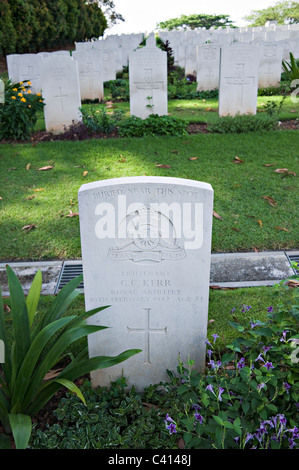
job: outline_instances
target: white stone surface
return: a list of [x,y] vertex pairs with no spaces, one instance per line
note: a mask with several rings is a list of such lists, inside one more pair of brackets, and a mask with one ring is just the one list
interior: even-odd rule
[[185,179],[143,176],[100,181],[83,185],[78,192],[85,300],[86,311],[105,305],[111,306],[90,319],[91,323],[111,327],[88,337],[90,357],[101,355],[116,355],[130,348],[142,349],[141,353],[118,365],[91,373],[94,386],[109,386],[110,382],[124,375],[129,386],[134,385],[138,390],[167,378],[166,369],[176,371],[178,355],[185,362],[189,357],[194,360],[197,369],[203,369],[205,362],[205,344],[207,327],[211,248],[213,190],[209,184]]
[[17,83],[22,81],[29,80],[31,83],[31,93],[38,93],[41,91],[40,70],[40,66],[42,58],[37,54],[13,54],[8,56],[7,55],[8,75],[13,83]]
[[219,79],[220,57],[220,46],[210,44],[210,45],[197,46],[197,91],[207,91],[217,89],[219,88]]
[[167,53],[159,48],[155,46],[155,39],[152,35],[148,39],[145,47],[138,49],[130,54],[129,59],[130,104],[130,114],[145,120],[150,114],[166,115],[168,110],[167,91]]
[[4,97],[5,89],[3,80],[0,79],[0,103],[4,103],[5,101],[5,95]]
[[225,46],[221,48],[220,59],[220,75],[219,98],[219,116],[251,114],[256,114],[258,83],[259,51],[258,46],[251,44],[245,44],[235,43],[230,46]]
[[81,104],[78,67],[78,63],[70,57],[56,56],[50,56],[42,59],[41,75],[42,93],[45,102],[44,111],[46,130],[55,133],[63,132],[63,130],[73,124],[81,121],[82,117],[79,109]]
[[282,46],[278,43],[262,43],[264,42],[258,44],[260,49],[260,60],[259,67],[258,88],[264,88],[272,86],[275,87],[279,86],[281,80],[282,64],[282,55],[283,51]]
[[101,51],[93,49],[88,49],[81,51],[73,51],[72,56],[74,60],[77,60],[78,64],[79,77],[81,100],[97,100],[101,101],[104,97],[103,76],[103,72],[102,55]]

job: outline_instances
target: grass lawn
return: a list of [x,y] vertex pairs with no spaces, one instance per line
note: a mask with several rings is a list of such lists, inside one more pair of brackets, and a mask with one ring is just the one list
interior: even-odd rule
[[[218,252],[297,249],[299,240],[299,223],[297,215],[298,202],[298,177],[293,174],[299,175],[298,135],[297,131],[272,131],[259,133],[233,134],[199,134],[182,137],[152,137],[92,140],[77,142],[46,142],[35,145],[27,144],[1,144],[0,149],[0,209],[1,213],[0,236],[0,260],[72,259],[81,257],[78,215],[68,216],[78,213],[77,194],[81,184],[98,180],[128,176],[148,175],[187,178],[210,183],[214,189],[214,209],[223,220],[214,218],[212,250]],[[275,173],[276,169],[288,169],[291,174]],[[51,170],[43,171],[38,169],[51,165]],[[236,163],[235,157],[241,159],[245,163]],[[170,168],[161,168],[156,164],[166,165]],[[32,224],[33,229],[22,229]]]

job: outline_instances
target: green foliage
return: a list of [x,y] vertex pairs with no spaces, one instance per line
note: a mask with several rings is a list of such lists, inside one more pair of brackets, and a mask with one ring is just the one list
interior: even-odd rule
[[58,294],[49,309],[35,321],[42,285],[42,279],[41,270],[36,273],[27,297],[25,297],[20,283],[12,269],[8,265],[6,269],[10,293],[11,311],[13,330],[13,337],[9,336],[4,313],[4,308],[0,288],[0,338],[4,345],[5,355],[5,362],[1,364],[0,385],[0,420],[5,429],[6,433],[12,432],[17,448],[26,448],[31,434],[31,419],[51,398],[62,386],[77,394],[84,403],[84,398],[81,392],[73,382],[77,378],[99,368],[109,367],[125,360],[140,351],[138,350],[128,350],[115,357],[100,357],[88,358],[88,350],[82,350],[76,357],[72,357],[70,363],[54,378],[45,379],[46,375],[68,352],[70,345],[79,339],[104,329],[104,326],[87,325],[86,319],[105,308],[101,307],[89,312],[78,315],[64,315],[68,307],[79,294],[78,286],[82,281],[82,275],[69,282]]
[[29,2],[25,0],[3,0],[0,9],[0,52],[4,55],[11,53],[37,52],[43,48],[51,49],[60,46],[72,46],[75,41],[84,41],[89,40],[94,37],[102,36],[107,26],[107,21],[98,2],[79,0],[33,0]]
[[286,84],[285,81],[282,83],[277,87],[272,86],[264,88],[259,88],[258,91],[258,96],[270,96],[285,95],[288,91],[288,87],[287,82]]
[[278,123],[276,115],[269,115],[270,113],[265,114],[251,115],[241,115],[220,117],[213,123],[208,126],[208,130],[214,133],[226,134],[227,133],[241,133],[263,131],[263,130],[267,131],[272,130],[276,128]]
[[[299,331],[299,308],[298,295],[294,294],[292,306],[285,303],[279,306],[275,312],[272,306],[268,308],[268,320],[264,323],[252,319],[249,326],[243,321],[231,322],[231,326],[240,334],[232,343],[227,345],[227,350],[220,359],[214,352],[215,342],[219,336],[215,334],[208,344],[209,369],[205,376],[193,370],[193,361],[189,361],[186,365],[179,363],[178,371],[180,375],[179,379],[172,376],[172,382],[182,400],[181,406],[174,408],[169,407],[165,422],[167,432],[183,438],[187,448],[213,448],[234,449],[259,448],[263,449],[292,448],[299,443],[298,423],[299,389],[298,355]],[[289,289],[282,283],[277,289]],[[249,310],[250,306],[241,307]],[[282,300],[284,295],[280,293]]]
[[289,86],[291,89],[297,87],[299,82],[298,83],[299,77],[299,60],[294,58],[294,56],[290,51],[290,58],[289,62],[288,62],[284,60],[282,62],[282,66],[284,71],[284,75],[287,81]]
[[286,98],[286,94],[280,101],[279,103],[276,101],[268,101],[265,105],[264,103],[264,108],[266,112],[269,116],[274,116],[278,117],[278,115],[280,112],[284,102]]
[[232,22],[229,18],[229,15],[217,15],[195,14],[191,15],[182,15],[178,18],[174,18],[158,23],[157,27],[161,29],[173,30],[183,28],[181,29],[185,30],[189,28],[193,30],[196,28],[204,27],[208,29],[212,27],[222,27],[231,26]]
[[35,124],[37,120],[37,113],[42,110],[44,105],[42,96],[39,94],[32,94],[30,88],[31,83],[27,80],[13,85],[10,80],[5,80],[5,100],[4,104],[0,105],[0,141],[4,139],[20,140],[28,140]]
[[249,27],[250,26],[264,26],[267,21],[276,21],[280,24],[293,24],[299,22],[299,5],[297,1],[290,0],[288,1],[284,1],[276,2],[273,6],[260,10],[254,10],[248,15],[243,18],[250,23]]
[[160,116],[156,114],[152,114],[147,119],[143,119],[133,116],[120,123],[119,128],[119,134],[123,137],[139,137],[151,135],[151,136],[158,135],[165,135],[178,136],[187,135],[186,129],[187,125],[185,121],[183,120],[166,115],[164,116]]
[[54,413],[57,422],[44,430],[38,429],[33,429],[31,441],[29,447],[33,449],[124,449],[142,449],[155,448],[172,449],[174,442],[168,436],[161,434],[161,418],[162,412],[156,407],[148,407],[144,405],[141,395],[136,393],[133,386],[129,392],[125,391],[126,384],[125,379],[121,379],[111,385],[110,389],[102,388],[93,389],[87,380],[81,388],[86,400],[86,406],[76,397],[69,393],[62,399]]
[[111,97],[114,100],[129,101],[129,81],[121,78],[117,78],[116,80],[110,80],[110,81],[106,83],[106,87],[110,89]]
[[117,124],[121,117],[121,110],[118,110],[109,115],[104,107],[99,110],[95,110],[97,109],[90,107],[89,109],[83,108],[80,109],[82,114],[82,119],[83,123],[87,128],[90,134],[97,133],[103,133],[108,134],[112,132],[115,128]]

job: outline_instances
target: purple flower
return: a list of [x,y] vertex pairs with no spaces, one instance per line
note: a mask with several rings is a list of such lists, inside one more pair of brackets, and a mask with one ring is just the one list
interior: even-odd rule
[[268,312],[271,313],[273,312],[273,306],[271,306],[267,308]]
[[286,335],[287,331],[285,329],[282,334],[282,337],[280,339],[281,342],[286,342]]
[[260,355],[254,360],[257,361],[259,360],[265,362],[264,358],[262,357],[262,353],[258,354]]
[[225,390],[221,387],[219,387],[218,400],[221,401],[222,401],[222,397],[221,396],[224,391]]
[[203,417],[200,413],[196,412],[195,412],[194,416],[196,421],[197,421],[201,422],[199,423],[202,424],[204,418]]
[[207,353],[209,357],[210,360],[211,358],[211,354],[212,356],[213,351],[209,349],[208,351],[207,349]]
[[247,305],[243,305],[242,308],[242,313],[244,313],[253,307]]
[[265,353],[267,353],[271,348],[272,350],[273,346],[263,346],[262,348],[264,352]]
[[240,369],[244,367],[245,367],[245,358],[244,360],[243,356],[237,364],[237,368]]
[[266,384],[262,382],[262,383],[257,385],[257,390],[259,391],[267,386],[266,385]]
[[234,313],[236,309],[234,306],[233,308],[230,312],[230,313]]
[[274,367],[272,364],[272,362],[268,362],[268,361],[261,367],[266,367],[268,371],[271,369],[275,368]]
[[213,386],[214,385],[210,384],[206,387],[206,390],[208,390],[214,394],[215,395],[213,388]]
[[289,390],[291,387],[287,382],[283,382],[283,387],[287,393],[288,395],[289,391]]
[[260,322],[259,321],[255,322],[250,321],[251,329],[255,328],[255,327],[260,325]]
[[220,337],[219,335],[215,333],[216,334],[212,334],[212,336],[214,339],[214,344],[216,341],[216,339]]
[[176,426],[176,424],[175,423],[171,423],[168,425],[166,425],[166,429],[168,430],[170,435],[176,433],[177,433]]

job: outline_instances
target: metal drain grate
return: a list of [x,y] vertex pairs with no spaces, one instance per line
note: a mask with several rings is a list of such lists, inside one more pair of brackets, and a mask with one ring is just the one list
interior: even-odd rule
[[[56,293],[60,290],[70,281],[83,273],[83,265],[79,263],[66,263],[68,262],[64,263],[63,264],[57,283],[55,290],[55,294]],[[83,290],[84,288],[84,284],[83,281],[77,288]]]
[[297,255],[287,255],[288,261],[289,259],[290,265],[293,262],[298,263],[297,268],[298,269],[293,268],[293,270],[295,274],[299,275],[299,254],[295,254]]

